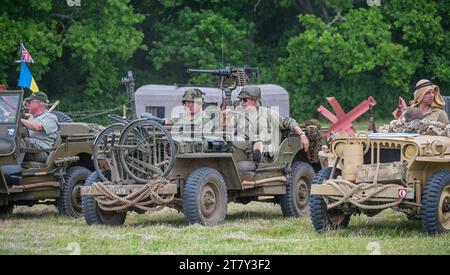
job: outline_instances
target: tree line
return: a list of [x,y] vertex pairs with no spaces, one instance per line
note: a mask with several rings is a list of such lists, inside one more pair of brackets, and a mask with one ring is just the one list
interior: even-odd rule
[[411,100],[413,86],[419,79],[426,78],[439,84],[444,95],[450,87],[450,2],[435,0],[303,0],[160,0],[156,1],[118,0],[78,1],[80,5],[67,5],[72,1],[50,0],[1,0],[0,25],[0,83],[6,83],[10,89],[17,89],[19,48],[20,41],[24,42],[35,62],[30,69],[40,88],[54,100],[61,99],[61,110],[74,111],[108,109],[124,103],[127,97],[120,80],[130,69],[134,73],[137,87],[146,84],[172,84],[177,83],[206,84],[217,83],[217,79],[207,75],[188,75],[185,68],[220,68],[227,65],[259,67],[261,73],[257,83],[274,83],[285,87],[290,94],[291,115],[300,120],[320,116],[316,111],[318,105],[326,103],[326,96],[335,96],[347,111],[371,95],[378,101],[376,113],[379,118],[388,118],[395,107],[398,95]]

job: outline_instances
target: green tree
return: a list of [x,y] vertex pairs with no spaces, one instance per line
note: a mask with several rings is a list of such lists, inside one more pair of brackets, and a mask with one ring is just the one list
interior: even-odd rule
[[[160,35],[157,39],[152,42],[152,47],[149,53],[150,59],[157,70],[163,70],[167,71],[173,68],[178,68],[185,72],[185,68],[194,67],[213,68],[222,67],[228,64],[239,65],[251,63],[254,58],[252,54],[254,46],[248,39],[254,30],[254,25],[247,22],[231,20],[207,10],[197,12],[193,11],[189,8],[185,8],[178,11],[174,20],[170,22],[164,22],[159,23],[154,26]],[[197,76],[197,83],[206,78]]]
[[49,94],[52,99],[63,99],[61,108],[66,110],[73,109],[93,109],[108,108],[112,105],[116,106],[125,100],[126,96],[121,88],[119,93],[120,72],[128,70],[127,63],[138,48],[145,48],[142,43],[143,39],[143,34],[136,26],[143,21],[144,16],[134,12],[133,6],[126,0],[82,1],[81,7],[69,7],[65,1],[37,0],[29,0],[9,1],[2,1],[2,11],[0,15],[0,38],[3,42],[0,46],[0,82],[8,81],[10,87],[15,88],[17,84],[19,66],[13,61],[19,59],[19,43],[23,41],[36,63],[29,65],[33,75],[41,89]]
[[[65,37],[64,43],[70,50],[73,58],[81,58],[84,65],[83,69],[88,72],[87,82],[85,91],[86,95],[100,95],[111,92],[109,91],[116,87],[119,82],[118,68],[121,63],[126,61],[131,58],[136,49],[140,47],[143,37],[142,33],[133,27],[144,19],[142,15],[134,14],[133,7],[128,5],[126,1],[116,0],[108,0],[100,6],[98,1],[87,9],[84,16],[78,21],[71,24]],[[94,11],[98,11],[98,17],[89,17]]]
[[318,115],[315,110],[321,104],[325,103],[325,97],[334,96],[342,103],[344,108],[348,110],[372,94],[376,99],[384,101],[377,107],[378,113],[385,118],[395,108],[396,98],[403,92],[409,91],[411,80],[420,65],[420,60],[409,52],[409,48],[404,44],[396,42],[393,36],[391,26],[383,14],[383,10],[378,8],[350,9],[345,16],[345,21],[332,24],[327,24],[315,16],[307,15],[298,17],[305,30],[290,40],[288,46],[289,57],[281,58],[279,64],[279,79],[291,92],[291,105],[294,116],[305,119],[312,114]]
[[414,60],[417,65],[416,78],[429,78],[435,81],[448,83],[450,79],[450,39],[449,24],[450,4],[446,1],[428,1],[422,0],[416,1],[394,0],[386,3],[381,10],[391,25],[395,41],[408,47],[409,51],[409,59]]
[[250,65],[259,67],[261,74],[259,82],[280,84],[289,90],[291,101],[291,113],[297,118],[319,117],[316,107],[326,102],[325,96],[336,96],[347,111],[372,94],[379,103],[376,109],[380,117],[388,117],[399,95],[411,99],[411,89],[418,79],[427,78],[436,82],[444,93],[450,88],[450,5],[449,1],[403,0],[381,1],[381,7],[369,7],[366,0],[285,0],[265,1],[243,0],[162,0],[158,1],[118,0],[81,1],[81,7],[69,7],[64,0],[2,0],[0,16],[0,81],[8,83],[10,88],[16,88],[18,75],[19,42],[23,41],[36,62],[30,68],[41,89],[49,93],[51,99],[62,99],[61,109],[70,111],[107,109],[117,107],[126,101],[126,95],[119,79],[129,70],[133,70],[138,87],[147,83],[169,84],[186,82],[201,84],[217,83],[217,79],[203,75],[187,75],[185,69],[189,67],[216,68],[231,64],[237,66]]
[[39,81],[48,70],[51,63],[61,56],[62,48],[60,42],[62,38],[57,31],[56,22],[52,21],[47,22],[40,20],[40,16],[49,12],[51,8],[51,0],[40,1],[36,0],[30,1],[20,1],[2,1],[2,12],[0,12],[0,41],[0,65],[0,83],[8,83],[10,88],[15,89],[17,84],[19,66],[15,61],[20,59],[20,42],[23,41],[27,49],[31,54],[36,63],[30,65],[33,77]]

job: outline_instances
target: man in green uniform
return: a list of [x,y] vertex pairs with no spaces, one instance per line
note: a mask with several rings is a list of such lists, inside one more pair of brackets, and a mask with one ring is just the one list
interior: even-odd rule
[[204,93],[200,89],[196,88],[188,88],[184,93],[181,100],[183,105],[185,109],[185,112],[181,114],[181,116],[177,118],[173,118],[165,119],[166,124],[172,125],[172,134],[177,135],[183,134],[184,135],[191,135],[200,136],[206,132],[211,132],[211,128],[213,128],[211,120],[206,117],[204,113]]
[[[20,119],[20,121],[28,130],[30,136],[21,140],[19,147],[21,149],[29,148],[48,149],[52,149],[58,136],[60,127],[56,116],[48,111],[48,99],[46,94],[42,92],[31,93],[31,95],[24,99],[25,106],[28,108],[31,115],[28,119]],[[46,152],[30,154],[25,155],[23,151],[17,157],[20,165],[24,159],[37,161],[44,162],[48,155]]]
[[253,156],[253,160],[259,162],[262,158],[262,154],[267,152],[271,158],[277,150],[280,143],[280,135],[279,130],[284,130],[288,129],[300,136],[301,147],[306,151],[309,149],[309,141],[305,134],[294,119],[280,115],[276,110],[261,107],[261,89],[256,86],[244,86],[241,90],[238,96],[241,104],[241,115],[237,115],[233,116],[235,121],[231,121],[226,125],[236,125],[237,135],[252,142]]
[[203,110],[203,104],[204,98],[203,100],[204,93],[200,89],[196,88],[188,88],[184,93],[182,97],[181,101],[185,108],[186,112],[182,113],[180,117],[176,118],[172,118],[166,119],[166,124],[187,123],[194,123],[198,124],[201,123],[203,115],[202,116]]

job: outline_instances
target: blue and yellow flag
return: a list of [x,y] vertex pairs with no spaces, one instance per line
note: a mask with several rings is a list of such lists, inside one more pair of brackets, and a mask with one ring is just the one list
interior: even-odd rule
[[19,81],[18,86],[28,88],[34,93],[39,91],[39,89],[32,75],[25,62],[21,62],[21,67]]

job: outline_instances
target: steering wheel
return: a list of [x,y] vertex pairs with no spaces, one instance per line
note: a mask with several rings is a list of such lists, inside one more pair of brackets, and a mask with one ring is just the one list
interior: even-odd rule
[[230,113],[234,115],[232,116],[236,115],[242,117],[250,123],[252,123],[249,118],[245,116],[242,112],[234,111],[227,111],[227,113]]
[[21,139],[25,139],[24,138],[30,137],[30,133],[28,128],[20,121],[20,119],[19,118],[18,131],[17,129],[18,133],[18,137]]
[[[253,129],[254,129],[253,125],[255,124],[250,120],[251,119],[243,114],[243,113],[235,111],[228,111],[226,112],[232,114],[233,117],[236,116],[244,118],[247,123],[248,123],[248,127],[250,127]],[[231,146],[235,148],[240,150],[244,150],[248,148],[250,138],[251,137],[247,135],[245,131],[244,132],[244,137],[249,141],[245,141],[245,146],[241,147],[241,146],[235,144],[235,141],[231,141]],[[239,144],[242,142],[238,142]],[[237,132],[233,133],[236,134],[236,133]]]

